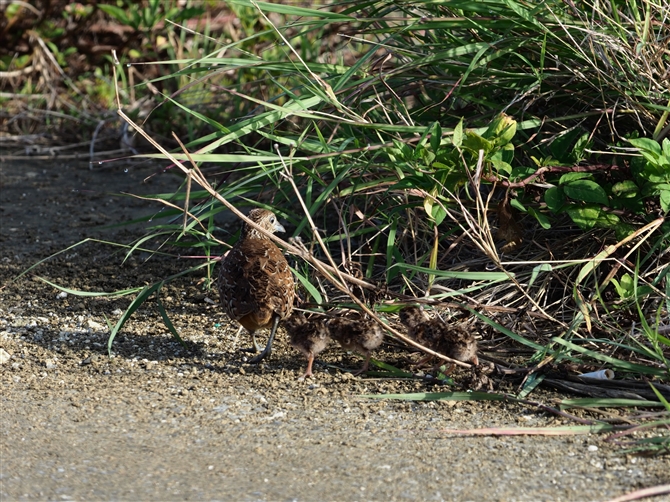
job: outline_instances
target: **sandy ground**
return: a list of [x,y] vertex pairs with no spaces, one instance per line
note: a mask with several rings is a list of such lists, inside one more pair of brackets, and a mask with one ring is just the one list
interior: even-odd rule
[[[448,433],[448,429],[505,426],[550,426],[562,423],[554,417],[514,404],[380,401],[362,397],[367,394],[448,390],[421,382],[355,377],[343,370],[359,367],[361,360],[334,347],[320,357],[312,380],[298,381],[305,363],[280,334],[271,358],[258,366],[246,364],[240,349],[249,343],[216,307],[217,293],[203,289],[203,273],[189,275],[172,282],[161,291],[161,300],[188,347],[184,349],[170,336],[153,301],[139,309],[114,342],[112,359],[107,354],[107,319],[116,323],[131,298],[81,297],[63,293],[39,280],[36,275],[77,290],[109,291],[149,284],[194,265],[183,260],[139,254],[124,262],[122,252],[111,246],[92,241],[62,253],[15,282],[13,278],[39,260],[91,236],[125,244],[142,232],[138,226],[103,230],[99,227],[154,213],[158,208],[138,199],[111,196],[122,191],[140,194],[174,191],[179,181],[167,174],[144,179],[156,171],[151,167],[89,169],[87,163],[44,161],[1,163],[0,347],[10,356],[0,364],[2,416],[0,500],[395,500],[603,501],[644,487],[670,483],[670,459],[627,455],[602,436],[550,437],[465,437]],[[403,364],[407,355],[389,347],[377,357],[393,364]],[[556,396],[538,391],[532,398],[546,402]]]

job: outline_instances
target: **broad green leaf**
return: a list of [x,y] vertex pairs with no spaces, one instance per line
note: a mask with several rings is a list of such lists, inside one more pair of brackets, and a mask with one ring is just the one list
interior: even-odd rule
[[654,140],[646,138],[638,138],[629,140],[632,145],[638,148],[645,159],[654,166],[657,166],[661,160],[662,154],[661,146]]
[[575,163],[577,163],[584,159],[585,155],[584,153],[586,148],[590,146],[592,142],[589,139],[589,134],[585,133],[576,142],[572,152],[572,158]]
[[545,193],[544,198],[548,208],[554,213],[558,213],[565,204],[565,196],[563,187],[555,186],[548,189]]
[[566,211],[574,222],[582,229],[590,229],[595,226],[600,214],[600,209],[593,207],[582,207],[571,205],[566,208]]
[[510,202],[510,206],[520,211],[525,213],[528,212],[526,208],[518,199],[514,198],[509,201]]
[[549,219],[545,214],[538,211],[532,207],[528,207],[528,213],[532,215],[545,230],[551,228],[551,223]]
[[523,166],[524,167],[514,167],[510,175],[510,180],[517,180],[524,179],[530,176],[537,171],[535,168]]
[[493,143],[484,138],[471,130],[466,131],[462,146],[470,151],[476,153],[480,151],[478,150],[483,150],[486,155],[491,152],[493,148]]
[[664,212],[668,213],[670,210],[670,190],[663,190],[659,195],[661,207]]
[[504,114],[501,114],[493,120],[486,131],[482,136],[486,139],[491,141],[500,146],[508,144],[512,139],[516,133],[516,129],[517,125],[516,121],[509,116]]
[[616,183],[612,188],[612,193],[620,197],[627,198],[633,198],[638,195],[639,191],[637,184],[631,180],[626,180],[621,182]]
[[635,147],[641,150],[641,152],[646,152],[653,153],[656,159],[662,155],[661,146],[655,141],[651,139],[647,138],[635,138],[628,141]]
[[568,172],[570,173],[563,174],[559,180],[559,185],[563,185],[571,182],[583,179],[592,179],[592,173],[576,172]]
[[568,183],[563,186],[565,194],[572,199],[580,201],[607,205],[609,201],[608,197],[604,189],[600,185],[593,181],[587,180],[579,180]]
[[432,209],[431,215],[433,220],[434,220],[436,225],[440,225],[446,217],[447,212],[443,206],[443,204],[435,204]]
[[663,155],[669,162],[670,160],[670,141],[667,137],[663,139],[662,146]]
[[506,174],[508,177],[511,172],[512,170],[512,166],[508,163],[501,160],[495,159],[497,158],[492,158],[491,161],[497,172],[501,172]]

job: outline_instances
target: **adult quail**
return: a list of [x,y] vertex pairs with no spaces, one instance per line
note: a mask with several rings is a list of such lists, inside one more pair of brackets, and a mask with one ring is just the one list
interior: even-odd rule
[[[253,227],[245,223],[238,241],[222,259],[219,275],[219,288],[221,305],[228,316],[237,321],[251,334],[255,352],[260,349],[256,341],[255,332],[260,329],[271,328],[269,339],[263,351],[249,361],[256,364],[271,354],[272,345],[279,322],[291,315],[295,290],[293,277],[287,262],[282,252],[269,238]],[[248,218],[270,233],[286,231],[271,211],[259,208],[250,210]]]

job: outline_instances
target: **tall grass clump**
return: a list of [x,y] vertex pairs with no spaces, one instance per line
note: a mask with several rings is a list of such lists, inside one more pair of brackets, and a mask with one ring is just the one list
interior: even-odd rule
[[[343,2],[321,8],[241,0],[230,0],[224,4],[238,20],[238,36],[216,39],[174,22],[171,59],[152,62],[171,69],[141,82],[129,79],[135,65],[114,65],[120,116],[161,152],[143,155],[163,160],[166,168],[183,174],[183,182],[175,193],[155,196],[166,208],[137,246],[168,241],[177,248],[194,248],[211,258],[236,239],[219,224],[224,212],[258,206],[270,208],[288,223],[294,241],[282,243],[294,257],[296,275],[314,309],[340,307],[370,309],[393,333],[393,315],[403,304],[419,302],[458,318],[467,317],[480,336],[482,352],[503,346],[524,359],[515,363],[491,356],[499,366],[523,377],[518,389],[521,399],[547,378],[547,371],[582,372],[603,368],[657,382],[663,397],[670,374],[670,280],[670,168],[669,1],[588,3],[491,1]],[[176,112],[160,125],[165,138],[153,133],[150,120],[142,124],[129,97],[148,93],[159,103],[146,116],[155,116],[160,107]],[[186,31],[207,48],[196,57],[186,55],[177,40]],[[144,288],[138,297],[143,301],[159,291],[163,282]]]
[[[668,134],[667,40],[670,35],[667,4],[588,4],[489,2],[373,2],[320,9],[235,0],[226,4],[259,31],[235,42],[220,42],[202,58],[178,61],[183,68],[161,79],[179,80],[181,87],[163,99],[211,131],[173,151],[189,180],[195,168],[222,199],[239,208],[254,205],[269,207],[285,218],[314,255],[377,290],[377,309],[392,313],[400,302],[419,301],[477,315],[484,338],[504,335],[527,348],[530,361],[578,362],[667,378],[670,226],[666,220],[670,202],[670,142]],[[164,216],[176,216],[188,206],[188,218],[163,224],[159,231],[175,231],[177,246],[216,247],[216,214],[228,210],[200,185],[184,182]],[[297,259],[296,270],[318,303],[338,301],[328,287],[315,295],[316,285],[328,284],[308,265]],[[208,88],[223,105],[206,111],[189,106],[188,92]],[[249,52],[250,44],[260,37],[273,43]]]

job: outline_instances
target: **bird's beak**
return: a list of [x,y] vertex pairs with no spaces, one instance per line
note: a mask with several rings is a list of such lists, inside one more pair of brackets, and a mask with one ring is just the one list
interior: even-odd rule
[[285,232],[285,228],[278,222],[276,222],[274,228],[275,232],[280,232],[284,233]]

